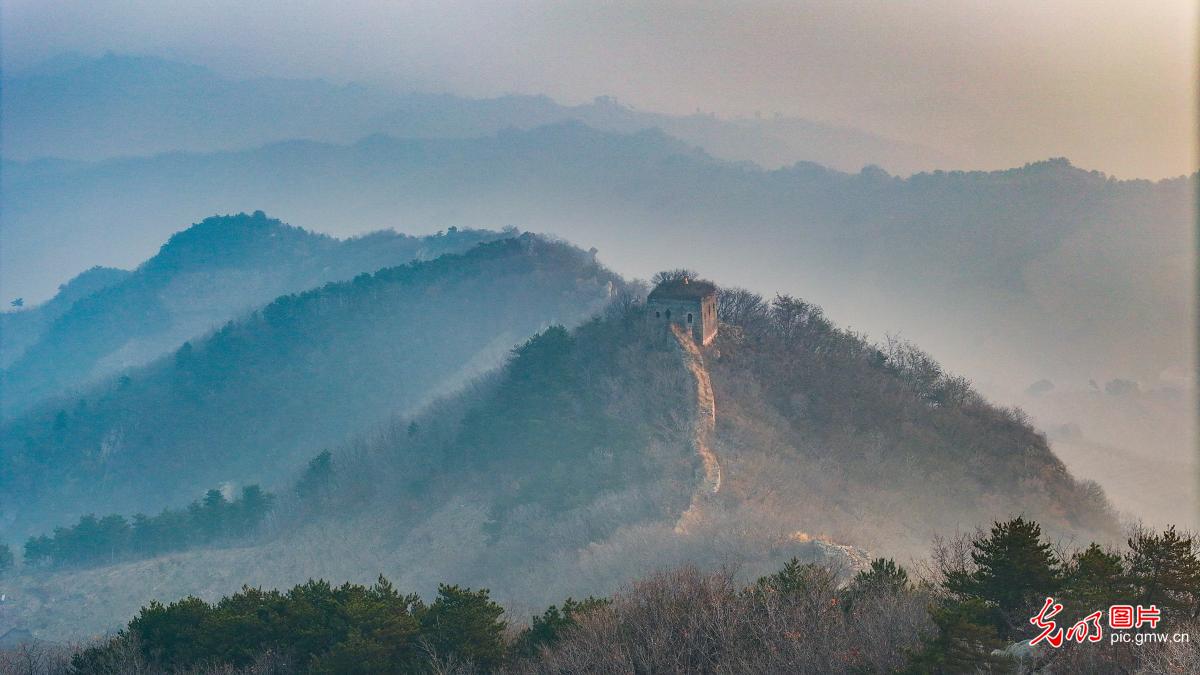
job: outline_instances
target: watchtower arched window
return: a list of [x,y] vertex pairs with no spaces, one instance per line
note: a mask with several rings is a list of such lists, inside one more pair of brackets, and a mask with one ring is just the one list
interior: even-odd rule
[[661,318],[661,313],[660,311],[656,311],[655,314],[655,318]]
[[693,322],[693,314],[688,312],[687,317],[687,323],[690,324]]
[[665,313],[665,318],[669,320],[671,317],[671,310],[669,309],[667,309]]

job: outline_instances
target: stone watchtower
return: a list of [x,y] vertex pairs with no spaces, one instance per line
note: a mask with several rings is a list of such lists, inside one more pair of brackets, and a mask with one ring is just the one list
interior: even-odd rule
[[661,282],[647,297],[647,310],[648,320],[668,326],[672,323],[678,324],[694,337],[696,342],[702,345],[709,345],[717,335],[716,296],[716,287],[708,281],[690,279],[685,276],[678,279]]

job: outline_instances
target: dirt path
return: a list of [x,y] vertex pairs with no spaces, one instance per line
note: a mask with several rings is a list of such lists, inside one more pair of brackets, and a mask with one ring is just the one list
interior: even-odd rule
[[710,439],[715,429],[716,416],[715,403],[709,374],[705,366],[702,353],[689,333],[678,325],[672,325],[672,332],[683,353],[684,364],[696,381],[696,418],[693,425],[691,442],[703,464],[704,476],[694,493],[689,507],[676,523],[675,532],[686,533],[689,526],[700,518],[704,502],[719,491],[721,486],[721,468],[716,455],[710,447]]

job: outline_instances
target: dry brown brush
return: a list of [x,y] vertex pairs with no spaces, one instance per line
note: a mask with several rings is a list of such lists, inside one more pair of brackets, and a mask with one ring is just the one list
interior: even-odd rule
[[768,579],[749,587],[739,586],[730,568],[707,573],[688,567],[656,573],[615,595],[612,603],[589,612],[559,642],[541,651],[540,658],[513,665],[518,672],[545,673],[689,672],[694,673],[752,673],[773,672],[816,673],[887,672],[904,668],[905,654],[931,626],[925,608],[928,599],[917,589],[865,594],[848,607],[834,574],[822,567],[803,565],[791,583],[775,584]]

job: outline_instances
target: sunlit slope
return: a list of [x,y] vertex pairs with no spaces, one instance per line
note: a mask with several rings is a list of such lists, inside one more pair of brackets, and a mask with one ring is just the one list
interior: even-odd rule
[[1039,519],[1053,534],[1110,540],[1120,531],[1104,493],[1094,484],[1075,479],[1018,411],[996,407],[911,344],[876,345],[835,326],[814,306],[785,296],[767,304],[744,292],[725,291],[720,305],[723,324],[714,345],[693,351],[646,317],[638,304],[618,305],[572,332],[552,327],[524,345],[496,375],[414,417],[399,419],[391,431],[334,457],[341,474],[325,508],[341,517],[356,513],[386,540],[429,531],[438,515],[457,510],[477,514],[456,524],[470,530],[445,566],[493,590],[563,583],[562,578],[589,580],[563,593],[604,590],[606,584],[664,564],[731,559],[764,562],[819,539],[902,556],[925,551],[934,533],[970,528],[1016,513]]

